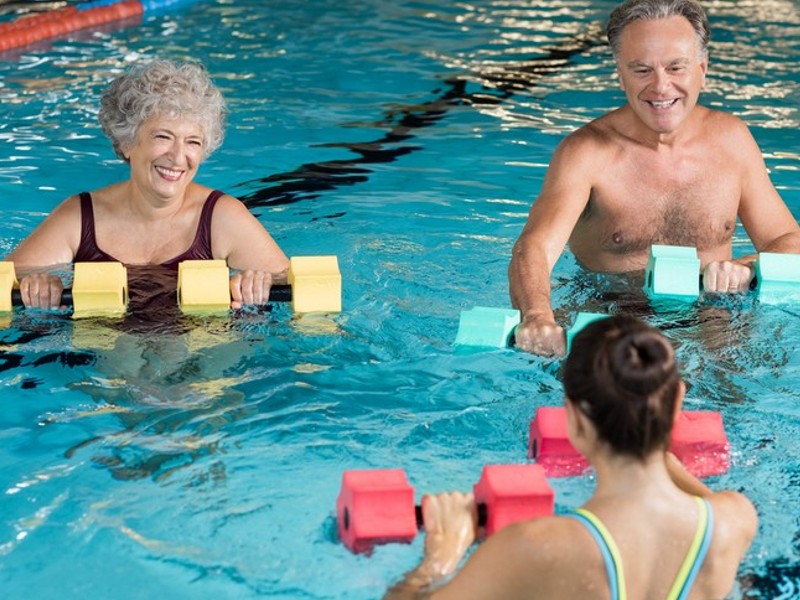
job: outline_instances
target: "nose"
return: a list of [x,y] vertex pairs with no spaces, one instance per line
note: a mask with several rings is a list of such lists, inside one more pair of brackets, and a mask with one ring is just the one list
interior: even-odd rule
[[653,86],[657,92],[661,93],[669,89],[671,84],[669,76],[665,69],[656,69],[654,72],[654,82]]
[[186,159],[187,151],[185,143],[178,139],[174,139],[167,153],[172,163],[176,166],[183,166]]

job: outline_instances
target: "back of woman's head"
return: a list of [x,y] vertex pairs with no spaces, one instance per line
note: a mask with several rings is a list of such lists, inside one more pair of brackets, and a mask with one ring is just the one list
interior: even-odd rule
[[565,362],[563,375],[565,394],[593,423],[600,438],[609,444],[615,452],[642,458],[657,450],[665,449],[668,444],[680,378],[676,367],[674,351],[666,338],[657,330],[630,316],[618,315],[593,322],[576,335],[572,342],[570,353]]

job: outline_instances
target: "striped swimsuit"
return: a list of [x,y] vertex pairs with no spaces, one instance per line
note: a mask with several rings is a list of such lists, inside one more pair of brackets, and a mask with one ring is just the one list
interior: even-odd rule
[[[689,549],[665,600],[686,600],[707,553],[713,536],[714,521],[712,509],[706,500],[696,497],[699,510],[699,517],[697,527]],[[612,536],[600,520],[591,512],[582,508],[567,516],[577,520],[585,526],[597,543],[601,551],[608,576],[612,600],[627,600],[627,595],[620,553]]]

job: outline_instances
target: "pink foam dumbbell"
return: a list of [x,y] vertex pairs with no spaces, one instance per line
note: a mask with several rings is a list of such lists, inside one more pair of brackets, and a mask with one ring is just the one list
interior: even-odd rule
[[[352,552],[369,552],[375,545],[393,542],[411,543],[422,524],[421,507],[415,504],[413,487],[409,484],[403,471],[399,469],[379,470],[351,470],[343,473],[341,490],[337,499],[337,525],[340,539]],[[473,491],[478,508],[479,525],[490,535],[511,523],[552,514],[554,505],[554,492],[547,481],[543,467],[533,464],[519,465],[486,465],[479,480],[474,486]]]
[[[713,411],[682,411],[676,420],[671,434],[670,449],[691,473],[697,477],[704,477],[721,474],[728,470],[730,462],[729,444],[724,429],[721,413]],[[561,477],[583,474],[589,468],[589,464],[570,442],[567,435],[566,412],[565,407],[539,407],[530,425],[529,449],[528,456],[542,466],[548,476]]]

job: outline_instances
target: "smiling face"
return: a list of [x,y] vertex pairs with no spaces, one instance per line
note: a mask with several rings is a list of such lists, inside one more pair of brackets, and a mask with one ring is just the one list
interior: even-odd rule
[[708,58],[701,52],[697,36],[689,21],[679,15],[663,19],[636,21],[626,26],[620,37],[617,65],[621,86],[634,113],[647,128],[659,134],[674,133],[687,118],[697,103],[700,91],[704,85]]
[[133,144],[123,152],[129,161],[131,169],[131,178],[140,190],[167,199],[182,195],[188,185],[192,181],[203,158],[203,128],[194,121],[183,118],[174,119],[156,116],[146,121],[140,126]]

